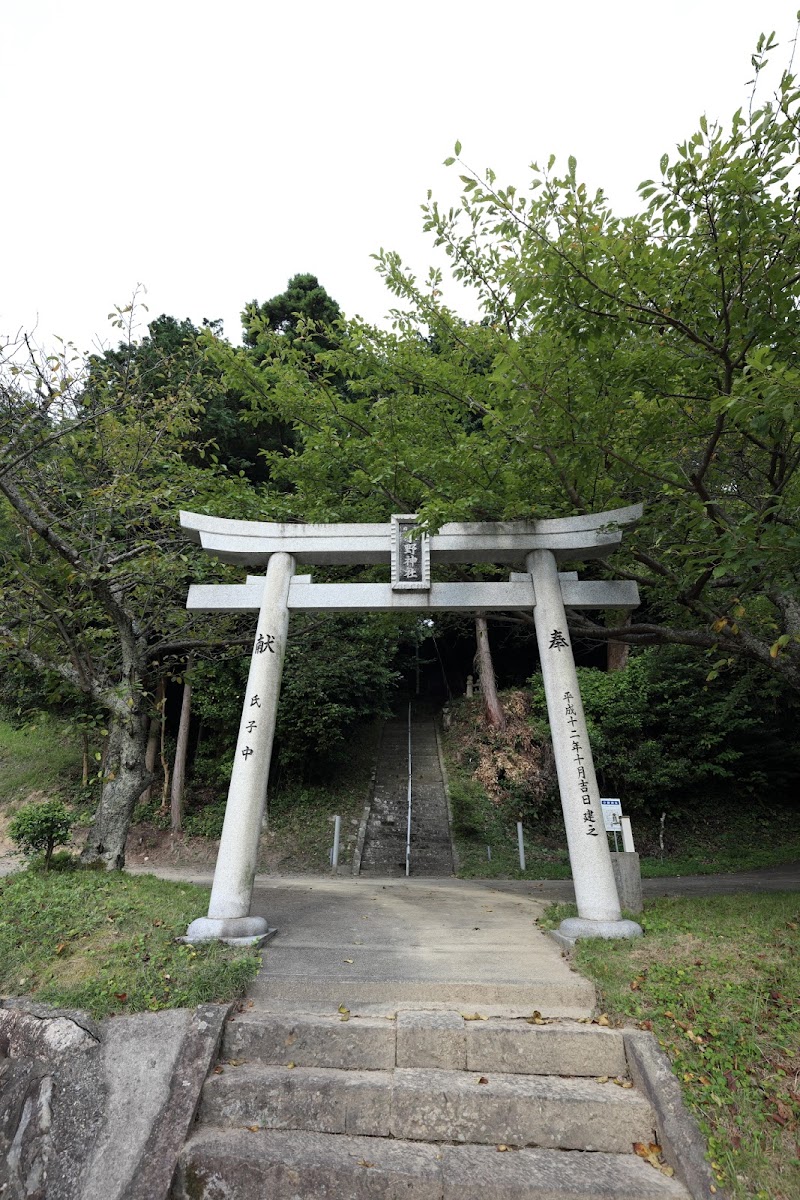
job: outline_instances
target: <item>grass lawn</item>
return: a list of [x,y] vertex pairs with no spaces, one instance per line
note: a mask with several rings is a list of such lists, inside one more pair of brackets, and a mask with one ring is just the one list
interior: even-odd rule
[[164,881],[154,877],[76,869],[43,871],[30,869],[0,879],[0,995],[26,995],[55,1006],[86,1009],[95,1016],[193,1006],[205,1002],[226,1002],[240,996],[259,968],[259,952],[213,944],[190,947],[176,942],[191,920],[207,911],[208,891],[201,887]]
[[49,797],[73,792],[80,787],[82,764],[80,737],[63,723],[43,717],[18,729],[0,718],[0,805],[14,807],[25,800],[32,793],[42,793]]
[[[648,901],[640,921],[647,935],[637,942],[578,941],[573,957],[576,967],[596,983],[603,1008],[619,1022],[630,1021],[653,1031],[670,1057],[686,1099],[709,1143],[712,1165],[720,1184],[739,1200],[798,1200],[800,1189],[800,894],[787,892],[692,898],[667,898]],[[550,926],[576,911],[574,906],[550,906],[545,919]]]

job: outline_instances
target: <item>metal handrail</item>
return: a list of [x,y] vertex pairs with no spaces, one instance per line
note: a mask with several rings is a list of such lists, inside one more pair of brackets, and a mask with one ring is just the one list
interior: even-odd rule
[[410,871],[411,831],[412,809],[412,751],[411,718],[412,705],[409,701],[408,710],[408,774],[407,797],[407,834],[406,845],[405,874],[408,878]]

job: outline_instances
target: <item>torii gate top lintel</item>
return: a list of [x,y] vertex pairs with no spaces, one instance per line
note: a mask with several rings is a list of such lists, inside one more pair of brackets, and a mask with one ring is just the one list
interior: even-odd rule
[[[390,561],[396,521],[413,518],[395,518],[391,524],[328,524],[280,523],[228,519],[181,511],[181,526],[186,534],[221,561],[252,567],[264,566],[273,553],[286,552],[307,565],[367,565]],[[533,550],[550,549],[558,561],[604,558],[621,543],[621,527],[641,518],[642,504],[600,513],[527,521],[446,524],[427,540],[431,558],[441,563],[474,562],[519,563]]]

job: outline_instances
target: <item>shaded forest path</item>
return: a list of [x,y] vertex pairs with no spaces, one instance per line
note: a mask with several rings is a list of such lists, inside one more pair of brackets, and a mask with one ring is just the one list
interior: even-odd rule
[[452,875],[454,870],[446,791],[440,760],[434,720],[429,711],[412,710],[410,714],[387,721],[382,734],[374,791],[361,859],[360,874],[368,876],[395,877],[405,875],[408,825],[409,739],[410,730],[411,771],[411,827],[409,873],[415,876],[432,877]]

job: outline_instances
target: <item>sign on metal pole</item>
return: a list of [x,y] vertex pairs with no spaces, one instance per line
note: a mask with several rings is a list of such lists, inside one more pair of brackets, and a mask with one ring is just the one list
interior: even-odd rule
[[604,825],[605,829],[607,833],[620,833],[622,830],[621,820],[622,816],[622,806],[620,798],[601,798],[601,803]]

